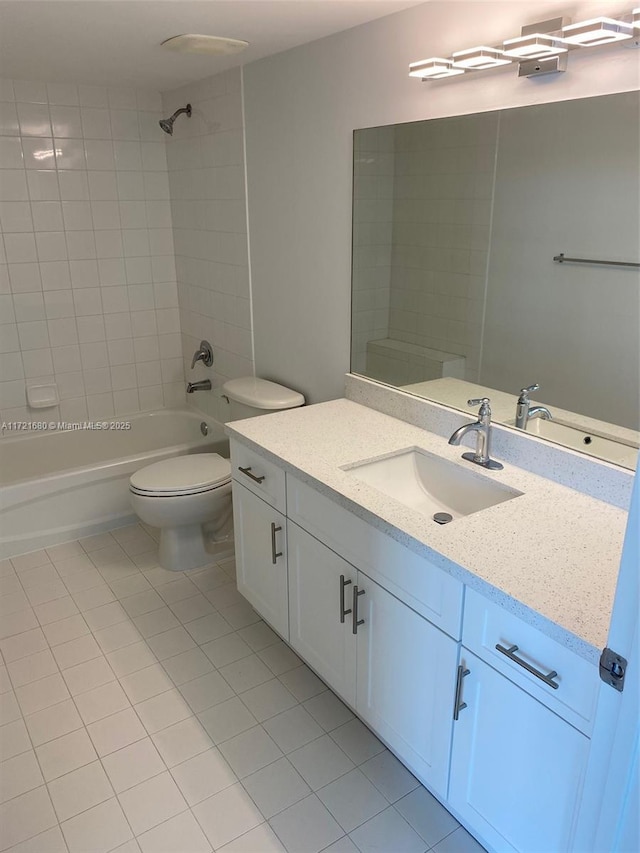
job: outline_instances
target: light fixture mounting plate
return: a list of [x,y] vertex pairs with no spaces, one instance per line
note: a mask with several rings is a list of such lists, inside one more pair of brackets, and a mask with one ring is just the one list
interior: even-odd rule
[[528,78],[546,75],[546,74],[562,72],[566,71],[567,65],[567,53],[561,55],[552,57],[535,59],[523,60],[519,62],[518,77],[528,77]]

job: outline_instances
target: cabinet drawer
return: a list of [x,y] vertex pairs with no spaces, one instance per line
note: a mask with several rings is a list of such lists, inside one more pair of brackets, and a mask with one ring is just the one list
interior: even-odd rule
[[[469,649],[562,717],[588,735],[591,731],[600,681],[597,667],[473,590],[467,589],[465,599],[463,644]],[[531,667],[544,676],[555,673],[549,680],[558,686],[554,687],[525,667]],[[499,650],[498,646],[510,654]]]
[[232,477],[281,512],[286,513],[286,502],[285,473],[276,465],[237,441],[230,440]]
[[459,581],[383,533],[291,475],[287,474],[288,517],[305,529],[431,622],[455,639],[460,639],[463,586]]

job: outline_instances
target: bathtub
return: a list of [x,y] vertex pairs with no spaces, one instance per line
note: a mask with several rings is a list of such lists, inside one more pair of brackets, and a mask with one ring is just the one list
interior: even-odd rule
[[[96,533],[135,521],[129,502],[128,480],[134,471],[153,462],[186,453],[216,452],[227,458],[229,445],[222,426],[207,416],[186,410],[164,410],[107,421],[104,429],[77,429],[16,436],[5,436],[0,439],[0,559]],[[204,436],[200,427],[205,422],[209,433]],[[123,423],[131,424],[129,429],[118,427]]]

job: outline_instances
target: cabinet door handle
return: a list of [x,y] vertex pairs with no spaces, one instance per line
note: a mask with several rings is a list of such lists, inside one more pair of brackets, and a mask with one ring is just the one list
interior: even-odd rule
[[465,669],[464,665],[459,665],[457,668],[457,673],[454,703],[453,718],[455,722],[459,719],[459,712],[467,707],[466,703],[461,701],[462,679],[471,673],[469,669]]
[[272,522],[271,525],[271,540],[272,560],[272,564],[275,565],[278,557],[281,557],[284,553],[276,551],[276,533],[282,530],[282,526],[276,526],[276,524]]
[[340,575],[340,622],[343,623],[345,622],[345,616],[351,613],[353,609],[345,609],[345,587],[353,582],[350,580],[345,580],[345,575]]
[[508,649],[498,644],[494,647],[501,653],[552,688],[558,690],[559,684],[552,680],[558,676],[558,673],[554,670],[546,674],[543,673],[514,654],[520,648],[516,645],[512,645]]
[[358,620],[358,597],[365,594],[364,590],[359,589],[357,585],[354,585],[353,589],[352,612],[352,634],[357,634],[358,626],[364,624],[365,620],[363,619]]
[[265,475],[257,476],[252,473],[251,466],[245,467],[239,466],[239,471],[240,471],[256,483],[261,484],[265,479]]

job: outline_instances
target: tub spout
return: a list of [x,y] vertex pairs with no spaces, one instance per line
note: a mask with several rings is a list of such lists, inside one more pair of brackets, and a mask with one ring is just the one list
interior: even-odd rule
[[210,379],[206,379],[192,383],[188,382],[186,391],[190,394],[202,390],[211,390],[212,384]]

